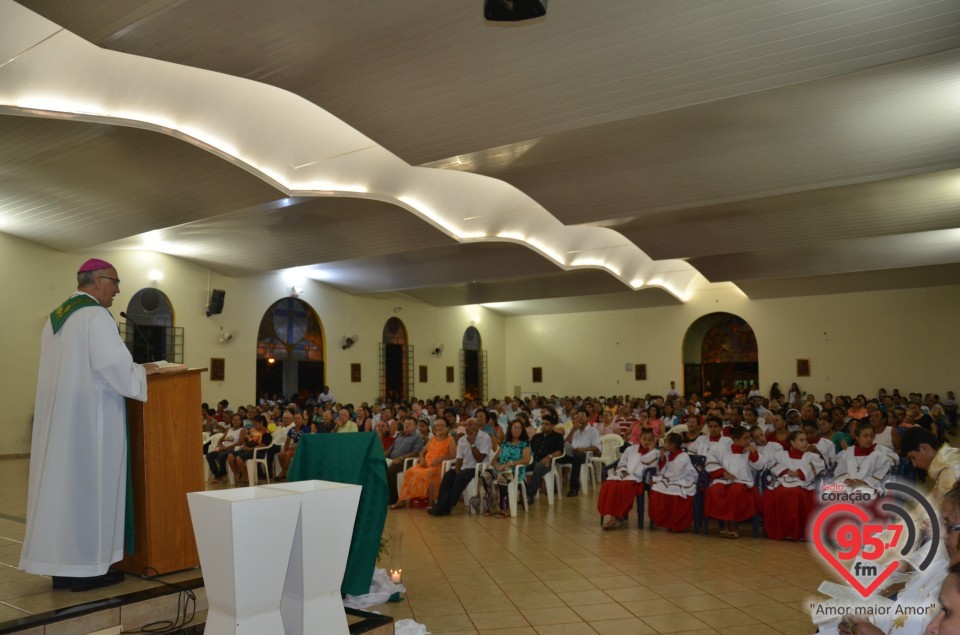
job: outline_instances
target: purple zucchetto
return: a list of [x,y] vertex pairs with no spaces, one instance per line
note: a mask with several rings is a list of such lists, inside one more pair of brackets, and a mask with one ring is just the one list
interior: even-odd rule
[[94,258],[86,261],[81,265],[77,272],[80,273],[105,269],[114,267],[111,264],[103,260]]

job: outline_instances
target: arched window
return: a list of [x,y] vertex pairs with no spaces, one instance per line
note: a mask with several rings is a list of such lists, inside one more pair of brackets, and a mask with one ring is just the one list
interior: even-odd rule
[[408,344],[408,337],[406,327],[398,317],[392,317],[385,323],[380,346],[380,382],[381,394],[388,402],[395,402],[409,398],[413,381],[413,369],[414,365],[413,346]]
[[482,402],[487,392],[487,376],[486,351],[482,351],[482,339],[480,333],[474,326],[470,326],[464,332],[460,354],[461,395],[465,398],[477,400]]
[[183,353],[183,340],[182,329],[174,329],[174,313],[172,305],[167,295],[156,288],[145,288],[138,291],[132,296],[125,312],[128,316],[122,332],[123,338],[136,363],[142,363],[161,360],[182,363]]
[[257,359],[257,395],[264,396],[283,395],[287,397],[296,394],[319,391],[325,385],[324,340],[322,324],[317,313],[309,304],[297,298],[283,298],[270,306],[263,315],[258,331],[256,355]]
[[733,314],[718,312],[703,316],[692,323],[684,338],[683,351],[684,373],[684,390],[686,394],[696,393],[705,396],[731,395],[748,392],[751,383],[759,380],[757,340],[752,328],[745,320]]

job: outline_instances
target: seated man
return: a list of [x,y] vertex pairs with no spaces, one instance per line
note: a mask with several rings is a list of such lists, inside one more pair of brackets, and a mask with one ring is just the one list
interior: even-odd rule
[[907,430],[903,435],[900,441],[901,453],[909,459],[917,469],[926,470],[928,475],[934,482],[932,494],[937,501],[941,500],[957,483],[960,478],[960,450],[940,441],[934,433],[922,427],[915,427]]
[[478,463],[489,461],[491,457],[492,442],[490,436],[479,429],[479,425],[476,419],[470,418],[465,423],[466,433],[458,439],[457,443],[455,467],[444,474],[440,486],[436,505],[427,512],[435,516],[444,516],[449,515],[452,509],[457,503],[466,488],[476,475],[476,468]]
[[392,506],[398,502],[399,495],[397,485],[397,475],[402,472],[405,459],[418,457],[424,446],[424,441],[417,431],[417,423],[411,416],[404,420],[402,430],[393,443],[387,457],[391,462],[386,471],[388,484],[389,502]]
[[562,456],[564,451],[564,436],[555,430],[552,415],[547,415],[542,417],[540,430],[530,439],[533,461],[533,469],[528,471],[529,483],[527,489],[528,503],[533,504],[543,478],[551,470],[552,458]]
[[574,497],[579,494],[580,484],[580,468],[584,465],[588,453],[592,452],[594,456],[599,456],[601,443],[599,433],[596,428],[587,424],[587,417],[585,412],[581,411],[577,415],[566,438],[567,454],[556,461],[560,464],[571,464],[570,488],[567,494],[568,497]]

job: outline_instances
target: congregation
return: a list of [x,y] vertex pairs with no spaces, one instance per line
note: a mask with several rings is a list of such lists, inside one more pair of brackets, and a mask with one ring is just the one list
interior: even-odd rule
[[958,406],[952,391],[942,400],[939,395],[879,390],[874,397],[806,394],[794,383],[785,394],[775,383],[766,396],[753,384],[715,396],[682,395],[673,387],[662,396],[550,397],[490,399],[486,404],[470,399],[456,400],[448,396],[394,403],[340,404],[326,386],[319,393],[294,395],[289,400],[263,395],[257,402],[231,410],[226,400],[202,411],[204,433],[214,435],[204,448],[212,482],[247,483],[246,465],[258,447],[266,450],[266,464],[278,467],[272,478],[284,480],[302,434],[376,432],[384,448],[390,508],[425,507],[432,516],[450,515],[461,499],[471,512],[502,516],[515,514],[516,498],[531,506],[547,488],[550,500],[567,474],[567,496],[578,496],[585,478],[599,486],[598,509],[604,529],[622,527],[635,504],[647,499],[650,524],[673,531],[706,530],[710,519],[718,519],[720,536],[737,539],[742,522],[753,521],[754,534],[773,539],[805,540],[808,521],[818,506],[818,488],[825,482],[837,482],[868,497],[876,497],[884,480],[894,475],[923,483],[928,476],[941,497],[960,476],[960,452],[945,442],[947,433],[956,430]]

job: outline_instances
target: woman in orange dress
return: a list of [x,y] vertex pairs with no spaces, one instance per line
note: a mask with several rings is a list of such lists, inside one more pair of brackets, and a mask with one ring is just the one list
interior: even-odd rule
[[434,425],[434,435],[421,451],[418,464],[405,471],[402,488],[400,492],[398,502],[391,509],[400,509],[408,506],[410,500],[416,498],[426,498],[430,500],[432,505],[436,498],[442,477],[441,468],[443,461],[454,459],[456,455],[456,444],[453,438],[449,435],[446,421],[438,417]]

